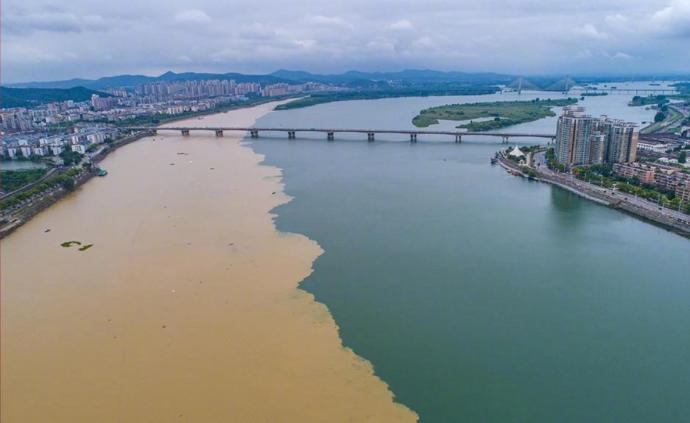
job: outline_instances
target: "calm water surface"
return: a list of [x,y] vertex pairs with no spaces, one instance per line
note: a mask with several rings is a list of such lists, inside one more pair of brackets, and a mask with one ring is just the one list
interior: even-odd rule
[[[690,240],[547,185],[512,177],[489,163],[501,140],[472,137],[459,146],[442,138],[425,138],[415,145],[404,142],[377,142],[401,140],[400,136],[378,137],[376,143],[361,142],[361,136],[337,135],[338,139],[330,143],[317,136],[289,141],[278,135],[253,142],[254,149],[267,155],[266,162],[283,168],[287,191],[295,200],[277,210],[279,229],[305,234],[320,243],[326,252],[316,261],[314,273],[301,285],[331,309],[345,344],[373,363],[378,374],[389,384],[399,400],[419,413],[423,422],[596,421],[687,421],[690,407]],[[329,127],[413,128],[409,120],[422,108],[449,103],[516,99],[516,95],[414,98],[343,102],[268,114],[257,125]],[[583,103],[590,112],[639,122],[651,120],[653,111],[625,106],[630,96],[588,97]],[[555,117],[506,129],[510,131],[555,132]],[[523,93],[520,99],[555,97],[559,94]],[[444,121],[436,127],[452,128],[454,124]]]

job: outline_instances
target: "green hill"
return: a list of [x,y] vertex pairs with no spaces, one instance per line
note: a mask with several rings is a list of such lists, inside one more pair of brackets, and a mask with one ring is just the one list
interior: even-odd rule
[[109,94],[92,90],[82,87],[77,87],[65,89],[49,88],[51,89],[33,88],[16,88],[0,87],[0,107],[4,108],[19,107],[33,108],[42,104],[71,100],[76,101],[85,101],[90,99],[93,94],[97,94],[102,97],[110,96]]

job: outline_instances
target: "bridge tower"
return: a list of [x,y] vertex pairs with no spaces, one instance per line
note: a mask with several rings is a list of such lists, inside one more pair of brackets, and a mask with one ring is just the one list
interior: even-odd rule
[[410,142],[412,143],[416,143],[417,141],[417,134],[415,133],[411,133],[410,136]]
[[296,137],[295,131],[288,131],[288,139],[295,139]]
[[368,132],[367,134],[367,138],[368,142],[373,142],[375,139],[375,133],[373,132]]
[[327,140],[330,141],[334,141],[334,132],[330,131],[328,132],[327,133]]
[[566,76],[564,79],[564,89],[563,94],[568,93],[571,88],[575,85],[575,81],[572,79],[570,75],[566,75]]
[[190,134],[190,130],[188,129],[182,129],[181,132],[182,136],[189,136]]
[[219,129],[216,129],[215,132],[216,137],[223,137],[223,130]]

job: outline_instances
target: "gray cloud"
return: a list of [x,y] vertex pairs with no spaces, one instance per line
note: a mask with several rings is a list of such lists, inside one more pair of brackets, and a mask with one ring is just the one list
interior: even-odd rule
[[280,68],[296,68],[322,72],[335,72],[356,68],[364,70],[392,70],[411,67],[453,70],[528,73],[628,72],[690,72],[690,56],[687,51],[690,34],[690,0],[487,0],[480,2],[469,0],[381,0],[374,2],[367,0],[293,0],[287,6],[283,0],[198,0],[193,3],[181,0],[94,2],[90,0],[23,0],[22,5],[2,3],[2,76],[7,82],[78,77],[94,77],[125,72],[155,74],[170,70],[267,72]]

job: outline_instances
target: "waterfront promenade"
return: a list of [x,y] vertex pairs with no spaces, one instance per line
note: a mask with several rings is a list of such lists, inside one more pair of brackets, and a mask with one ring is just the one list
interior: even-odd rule
[[[672,230],[686,237],[690,237],[690,216],[679,211],[667,208],[639,197],[622,192],[615,189],[606,188],[579,180],[573,175],[551,171],[546,165],[545,152],[539,152],[534,155],[533,161],[536,165],[532,169],[536,170],[538,180],[558,186],[597,203],[621,210],[641,218],[654,222]],[[501,154],[499,154],[499,161],[501,165],[511,171],[523,174],[521,167]]]

